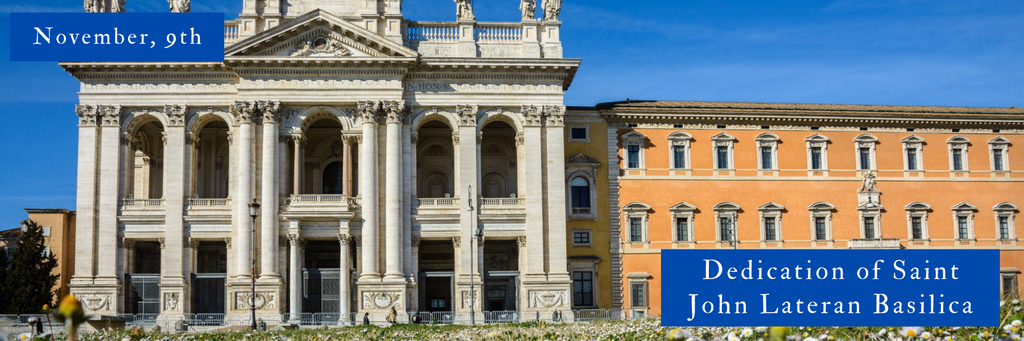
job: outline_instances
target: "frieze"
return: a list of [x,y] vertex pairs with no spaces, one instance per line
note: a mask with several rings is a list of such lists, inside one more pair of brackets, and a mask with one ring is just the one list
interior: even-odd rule
[[111,295],[107,294],[84,294],[78,295],[81,299],[80,301],[82,305],[86,312],[99,311],[106,311],[111,310]]
[[276,296],[274,293],[266,292],[256,292],[254,301],[249,298],[253,296],[248,292],[236,292],[235,307],[238,310],[249,309],[249,301],[252,301],[255,309],[276,309]]
[[253,89],[314,89],[321,90],[327,88],[342,89],[393,88],[399,88],[401,85],[401,81],[397,79],[377,79],[371,78],[349,79],[337,79],[330,78],[326,79],[242,79],[238,88]]
[[494,83],[461,83],[439,82],[411,82],[405,84],[405,90],[412,92],[455,92],[514,93],[561,92],[563,87],[559,84],[531,84],[509,83],[496,84]]
[[125,232],[138,232],[157,231],[161,231],[165,230],[165,225],[123,225],[121,229]]
[[362,303],[362,309],[387,309],[393,307],[400,310],[402,309],[402,304],[401,300],[402,294],[401,292],[363,292]]
[[235,91],[234,84],[224,83],[129,83],[82,83],[83,92],[123,91],[143,91],[166,92],[179,92],[183,91],[194,92],[218,92]]
[[341,227],[339,222],[310,222],[308,223],[301,223],[300,228],[304,230],[337,230]]
[[566,292],[563,290],[531,290],[529,297],[529,306],[532,308],[549,308],[566,306]]
[[227,232],[231,231],[231,225],[190,225],[189,230],[195,232]]

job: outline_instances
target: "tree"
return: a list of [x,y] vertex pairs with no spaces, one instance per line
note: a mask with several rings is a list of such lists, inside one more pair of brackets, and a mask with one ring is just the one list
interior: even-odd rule
[[31,220],[22,221],[23,230],[13,252],[3,291],[10,297],[6,312],[16,314],[35,314],[40,313],[43,305],[53,305],[54,294],[52,289],[59,278],[59,274],[52,274],[53,269],[57,266],[56,256],[46,248],[41,226]]
[[[0,297],[9,297],[8,292],[6,289],[6,280],[8,277],[8,255],[7,248],[0,248]],[[8,311],[7,308],[8,299],[0,299],[0,313],[4,313]]]

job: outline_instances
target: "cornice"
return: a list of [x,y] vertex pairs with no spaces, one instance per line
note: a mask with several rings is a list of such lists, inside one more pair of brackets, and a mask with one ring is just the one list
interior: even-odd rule
[[882,116],[854,115],[839,115],[833,116],[822,114],[817,115],[783,114],[776,113],[768,114],[740,114],[733,111],[723,111],[714,113],[697,113],[689,112],[667,113],[640,113],[602,112],[602,116],[609,122],[620,123],[658,122],[668,123],[689,122],[709,122],[741,124],[746,123],[825,125],[889,125],[908,126],[947,125],[978,126],[1024,127],[1024,116],[1014,117],[993,117],[986,115],[964,115],[937,117],[916,117],[904,115],[897,113]]

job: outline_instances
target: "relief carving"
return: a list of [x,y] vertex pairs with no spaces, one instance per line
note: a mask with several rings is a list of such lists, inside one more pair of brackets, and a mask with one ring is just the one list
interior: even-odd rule
[[531,308],[548,308],[566,306],[565,296],[566,297],[565,291],[558,290],[560,291],[531,291],[529,303]]
[[179,104],[170,104],[165,106],[165,113],[168,118],[168,126],[185,126],[185,118],[187,111],[187,106]]
[[106,294],[87,294],[82,296],[81,304],[86,311],[99,311],[110,310],[110,295]]
[[96,106],[92,105],[84,105],[80,104],[76,106],[76,112],[80,119],[80,125],[85,126],[95,126],[97,122],[97,110]]
[[475,126],[477,122],[477,116],[479,109],[477,105],[465,105],[459,104],[456,108],[456,113],[459,119],[459,126]]
[[397,309],[402,309],[401,300],[401,292],[364,292],[362,302],[363,309],[387,309],[393,307]]
[[535,105],[523,105],[521,110],[521,114],[523,117],[523,122],[524,126],[540,126],[541,122],[542,114],[541,116],[542,107]]
[[120,105],[98,105],[98,111],[99,115],[102,119],[102,126],[119,126],[121,117],[121,109]]
[[164,310],[179,310],[180,293],[165,293],[164,298],[165,296],[165,300]]
[[235,309],[249,309],[249,302],[253,301],[253,306],[257,309],[275,309],[275,294],[271,293],[259,292],[256,293],[255,300],[250,300],[252,296],[249,292],[236,292]]
[[351,56],[352,52],[337,42],[327,38],[326,36],[320,36],[309,40],[303,41],[294,48],[294,51],[289,54],[290,56],[309,57],[344,57]]

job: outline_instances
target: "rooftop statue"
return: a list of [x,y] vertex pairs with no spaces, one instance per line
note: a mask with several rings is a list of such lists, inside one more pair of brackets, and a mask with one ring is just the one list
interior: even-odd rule
[[190,0],[167,0],[170,4],[170,11],[173,13],[186,13],[190,12]]
[[473,13],[472,0],[454,0],[456,4],[457,10],[457,20],[462,21],[470,21],[475,20],[475,16]]
[[522,20],[531,20],[535,19],[536,5],[536,0],[521,0],[520,8],[522,12]]
[[550,20],[557,21],[561,10],[561,0],[544,0],[544,8],[545,20]]

